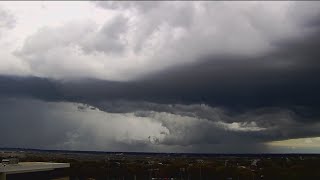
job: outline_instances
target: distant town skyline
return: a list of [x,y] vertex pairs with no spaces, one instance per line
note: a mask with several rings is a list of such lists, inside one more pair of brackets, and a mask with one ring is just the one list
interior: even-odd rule
[[267,2],[249,1],[208,1],[202,2],[152,1],[80,1],[76,2],[26,1],[16,2],[2,1],[0,8],[0,147],[73,150],[163,152],[246,153],[320,153],[320,54],[318,49],[320,44],[320,3],[315,1],[271,1]]

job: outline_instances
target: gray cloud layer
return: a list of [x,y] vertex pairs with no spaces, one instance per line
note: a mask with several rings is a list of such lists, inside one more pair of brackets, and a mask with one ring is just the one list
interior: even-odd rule
[[[139,108],[132,112],[113,113],[101,111],[93,107],[77,103],[57,102],[49,102],[22,98],[1,98],[0,109],[2,119],[7,120],[2,122],[1,141],[1,146],[12,147],[55,149],[70,149],[116,151],[141,151],[164,152],[218,152],[222,153],[233,152],[273,152],[270,148],[262,143],[272,140],[278,140],[299,137],[307,137],[319,135],[319,122],[306,123],[298,121],[300,117],[290,110],[278,109],[261,109],[231,116],[220,108],[215,108],[205,105],[169,105],[153,104],[148,106],[158,107],[158,111],[143,110]],[[237,151],[233,150],[237,146]]]
[[0,6],[0,38],[1,36],[2,31],[14,28],[16,21],[14,15],[13,15],[5,9]]
[[147,75],[156,71],[161,71],[171,67],[183,65],[187,63],[196,63],[204,57],[210,56],[213,63],[221,56],[231,56],[243,58],[254,58],[268,55],[278,49],[278,44],[284,41],[309,36],[318,30],[317,14],[319,9],[319,2],[249,2],[245,3],[239,2],[160,2],[156,3],[144,2],[96,2],[96,6],[119,13],[100,26],[92,22],[74,22],[56,27],[47,27],[40,29],[35,33],[27,38],[21,49],[17,49],[16,56],[23,59],[30,68],[33,75],[52,78],[65,79],[86,77],[120,81],[130,80]]
[[[197,63],[173,68],[131,82],[120,82],[97,80],[92,79],[73,81],[64,81],[30,77],[10,77],[2,76],[0,93],[5,97],[25,98],[26,97],[56,102],[77,102],[91,105],[107,113],[112,113],[119,117],[125,117],[133,120],[141,129],[132,132],[126,128],[131,127],[129,121],[125,121],[121,124],[109,124],[110,118],[96,117],[85,117],[93,122],[83,125],[84,119],[69,125],[64,125],[65,117],[60,117],[61,126],[69,127],[63,131],[64,136],[58,137],[54,134],[50,136],[54,141],[38,147],[77,149],[83,149],[118,150],[123,149],[137,151],[201,151],[201,147],[212,147],[207,149],[213,151],[217,146],[220,151],[231,151],[239,142],[250,145],[242,151],[261,151],[266,148],[262,143],[274,140],[283,140],[292,138],[311,137],[319,136],[319,88],[319,64],[316,59],[320,58],[317,49],[319,45],[318,32],[315,33],[302,39],[280,42],[278,50],[267,56],[259,57],[263,60],[238,58],[233,56],[208,57]],[[101,124],[107,123],[110,127],[117,127],[119,131],[125,129],[131,133],[143,132],[145,125],[140,122],[141,118],[157,124],[155,132],[159,134],[144,133],[137,139],[124,138],[116,140],[124,134],[116,134]],[[107,134],[105,138],[99,138],[100,135],[95,133],[98,127],[104,127],[114,135]],[[79,110],[88,110],[85,106],[79,105]],[[40,109],[44,114],[48,114],[46,109]],[[89,139],[95,139],[92,144],[88,144]],[[11,141],[17,143],[12,146],[19,146],[19,141]],[[13,111],[20,111],[11,106]],[[14,117],[4,119],[20,119]],[[212,58],[219,59],[213,62]],[[114,148],[108,149],[112,144]],[[37,117],[33,119],[44,119]],[[222,142],[220,136],[224,137]],[[54,109],[50,111],[59,111]]]
[[[270,152],[265,142],[295,138],[319,136],[320,98],[320,73],[319,52],[320,40],[319,3],[301,2],[277,4],[270,4],[227,2],[189,2],[184,4],[173,2],[150,3],[146,2],[95,2],[97,6],[111,11],[121,12],[100,27],[91,21],[75,22],[58,27],[45,27],[26,39],[21,49],[16,51],[16,56],[24,60],[38,77],[0,76],[0,117],[5,130],[1,132],[1,146],[123,151],[165,151],[204,152],[233,152],[236,146],[238,152]],[[11,138],[3,138],[8,134]]]

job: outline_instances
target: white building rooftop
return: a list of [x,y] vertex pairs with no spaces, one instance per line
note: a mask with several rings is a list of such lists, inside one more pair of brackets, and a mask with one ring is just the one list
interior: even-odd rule
[[32,172],[45,171],[49,171],[60,168],[69,168],[71,164],[67,163],[60,163],[42,162],[20,162],[17,164],[10,164],[8,165],[0,164],[0,180],[5,179],[5,175],[9,174],[24,173]]

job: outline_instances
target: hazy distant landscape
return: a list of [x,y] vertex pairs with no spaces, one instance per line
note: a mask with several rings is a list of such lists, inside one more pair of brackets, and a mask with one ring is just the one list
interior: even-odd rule
[[316,179],[320,178],[320,155],[310,154],[191,154],[147,153],[91,152],[58,151],[51,151],[6,149],[0,151],[0,158],[16,157],[23,161],[69,162],[72,166],[70,168],[48,172],[29,174],[8,175],[8,180],[23,179],[28,179],[29,176],[33,179],[59,179],[68,177],[72,180],[87,180],[91,179],[102,180],[112,180],[119,179],[132,180],[136,179],[141,180],[173,178],[177,180],[210,180],[214,179],[221,180],[229,179],[238,180],[259,180],[263,179],[274,180],[300,180],[305,178],[310,179]]

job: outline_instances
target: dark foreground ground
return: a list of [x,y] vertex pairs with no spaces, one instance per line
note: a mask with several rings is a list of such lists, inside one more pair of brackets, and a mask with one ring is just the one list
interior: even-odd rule
[[320,155],[310,154],[249,154],[232,155],[214,154],[159,154],[137,153],[114,153],[55,151],[23,150],[19,149],[4,149],[0,151],[0,159],[11,157],[17,157],[21,161],[42,161],[67,162],[71,164],[71,168],[52,171],[48,172],[8,175],[8,180],[25,179],[41,180],[50,179],[59,179],[83,180],[87,179],[106,180],[139,180],[160,179],[199,180],[226,180],[256,180],[260,179],[277,180],[283,180],[320,179]]

